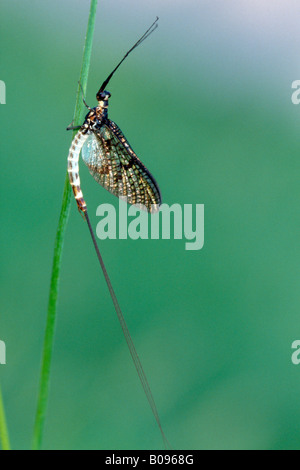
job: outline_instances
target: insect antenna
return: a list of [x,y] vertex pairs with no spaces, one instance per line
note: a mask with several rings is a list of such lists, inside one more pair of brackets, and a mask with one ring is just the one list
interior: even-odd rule
[[98,92],[98,94],[104,91],[107,85],[112,77],[116,71],[128,56],[131,52],[153,33],[158,26],[157,22],[158,22],[159,18],[157,17],[153,24],[150,27],[143,35],[134,45],[125,55],[119,63],[107,78],[103,83],[100,88]]
[[132,358],[141,383],[145,394],[150,405],[153,414],[162,436],[166,449],[172,449],[164,433],[154,399],[146,376],[132,339],[126,323],[113,288],[97,243],[88,214],[87,209],[84,214],[98,258],[101,267],[113,302],[118,318],[130,352]]

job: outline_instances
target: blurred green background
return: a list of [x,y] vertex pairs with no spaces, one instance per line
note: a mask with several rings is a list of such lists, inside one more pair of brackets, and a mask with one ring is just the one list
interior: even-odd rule
[[[184,240],[159,241],[105,240],[99,245],[154,394],[166,434],[174,449],[300,449],[300,368],[291,363],[291,343],[300,337],[300,247],[299,236],[300,108],[291,103],[291,83],[300,78],[300,6],[297,0],[234,1],[196,0],[177,1],[99,0],[87,100],[94,107],[96,91],[120,58],[157,15],[161,17],[158,31],[125,62],[112,81],[109,116],[118,123],[133,147],[158,180],[165,203],[205,203],[205,245],[202,251],[184,251]],[[64,130],[72,120],[90,1],[11,1],[1,2],[1,78],[7,85],[7,105],[1,105],[1,294],[0,339],[7,343],[7,366],[0,366],[0,376],[13,448],[26,449],[31,444],[53,251],[71,135]],[[162,449],[162,440],[132,364],[102,275],[99,269],[87,229],[73,202],[65,241],[49,405],[44,440],[44,449]],[[82,185],[95,228],[97,205],[108,201],[118,207],[118,200],[97,185],[82,163]]]

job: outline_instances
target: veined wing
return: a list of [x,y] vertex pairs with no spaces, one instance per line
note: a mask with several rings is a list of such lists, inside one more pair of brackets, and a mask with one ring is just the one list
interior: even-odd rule
[[161,197],[159,188],[154,178],[136,155],[125,137],[119,128],[113,121],[107,120],[107,123],[102,125],[101,128],[93,132],[88,138],[82,150],[82,157],[91,174],[97,182],[110,192],[118,197],[126,197],[128,203],[136,205],[141,204],[150,212],[157,211],[161,202]]

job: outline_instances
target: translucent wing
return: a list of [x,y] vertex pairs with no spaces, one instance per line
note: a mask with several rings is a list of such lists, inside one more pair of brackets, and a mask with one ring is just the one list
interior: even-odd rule
[[159,188],[154,178],[133,151],[128,142],[119,128],[113,121],[107,120],[107,123],[103,125],[89,136],[82,150],[82,157],[90,172],[94,179],[110,192],[118,197],[126,197],[129,204],[143,204],[149,212],[153,212],[157,211],[161,202],[161,197]]

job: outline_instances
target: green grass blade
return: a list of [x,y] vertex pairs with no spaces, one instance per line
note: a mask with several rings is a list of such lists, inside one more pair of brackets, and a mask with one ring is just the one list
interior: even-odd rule
[[3,402],[2,392],[0,386],[0,440],[2,448],[2,450],[11,450],[7,426]]
[[[62,253],[65,234],[69,214],[71,195],[71,190],[67,173],[65,181],[62,204],[56,236],[54,252],[52,273],[50,289],[48,311],[44,343],[39,389],[32,448],[36,450],[41,448],[45,419],[48,402],[51,364],[56,318],[57,304]],[[91,0],[89,16],[80,78],[80,82],[85,94],[86,92],[93,39],[97,5],[97,0]],[[83,115],[84,107],[80,88],[78,85],[74,117],[74,124],[80,124],[83,120]]]

